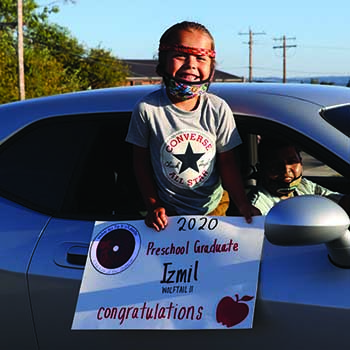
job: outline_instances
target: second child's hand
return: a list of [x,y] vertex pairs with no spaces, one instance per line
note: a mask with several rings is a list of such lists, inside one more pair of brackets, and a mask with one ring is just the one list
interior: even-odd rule
[[145,223],[148,227],[153,228],[157,231],[160,232],[158,231],[164,230],[168,223],[168,219],[167,217],[165,208],[161,207],[158,207],[148,212],[145,219]]

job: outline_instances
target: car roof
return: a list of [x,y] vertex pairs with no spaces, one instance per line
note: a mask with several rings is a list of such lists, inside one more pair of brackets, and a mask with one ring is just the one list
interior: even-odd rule
[[[320,110],[325,107],[350,103],[350,89],[345,87],[310,84],[255,83],[212,83],[210,91],[224,98],[231,108],[234,114],[242,116],[249,115],[285,125],[306,135],[319,124],[318,137],[316,141],[320,143],[325,142],[324,146],[334,148],[337,154],[344,158],[337,149],[344,148],[344,142],[350,142],[348,138],[335,128],[331,127],[333,133],[329,133],[329,125],[320,115]],[[131,86],[82,91],[32,99],[0,105],[0,142],[4,141],[13,133],[34,122],[44,118],[50,117],[79,114],[94,114],[104,112],[131,112],[139,99],[151,92],[159,89],[159,85],[146,85],[142,86]]]
[[[92,110],[95,112],[113,108],[117,111],[130,111],[138,100],[143,96],[155,90],[159,89],[160,85],[143,85],[141,86],[129,86],[89,90],[42,97],[24,100],[1,105],[0,110],[24,107],[28,112],[39,105],[44,106],[38,111],[46,114],[50,107],[56,107],[61,115],[68,107],[70,114],[76,105],[78,111],[86,112]],[[315,103],[321,106],[326,106],[345,103],[349,102],[350,92],[349,88],[338,86],[332,86],[313,84],[293,84],[271,83],[211,83],[210,91],[224,98],[229,102],[233,103],[243,96],[253,97],[253,94],[283,96],[287,96]],[[71,101],[70,106],[59,105],[62,101]],[[115,103],[116,96],[119,106]]]

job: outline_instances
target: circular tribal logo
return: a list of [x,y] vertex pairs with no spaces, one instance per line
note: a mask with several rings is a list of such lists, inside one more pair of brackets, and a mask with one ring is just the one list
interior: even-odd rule
[[168,180],[178,187],[187,188],[194,188],[199,186],[205,182],[209,177],[213,168],[213,158],[215,157],[216,149],[215,144],[208,134],[202,131],[193,131],[180,131],[173,134],[165,140],[165,142],[161,150],[161,161],[163,173]]
[[101,273],[110,275],[119,273],[125,270],[133,263],[137,256],[140,249],[140,244],[141,242],[139,233],[136,228],[126,223],[117,223],[103,229],[93,240],[90,252],[90,260],[95,269]]

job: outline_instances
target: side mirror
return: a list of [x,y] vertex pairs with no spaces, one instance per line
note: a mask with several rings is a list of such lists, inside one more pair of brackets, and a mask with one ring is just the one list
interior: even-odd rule
[[278,203],[271,209],[266,217],[265,224],[265,237],[273,244],[285,246],[294,246],[309,245],[325,243],[331,260],[335,265],[343,267],[350,268],[350,233],[347,229],[350,224],[350,220],[347,214],[339,205],[327,198],[319,196],[299,196],[284,200]]

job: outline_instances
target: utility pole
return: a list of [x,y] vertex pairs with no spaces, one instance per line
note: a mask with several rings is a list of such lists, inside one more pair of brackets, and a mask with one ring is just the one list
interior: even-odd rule
[[17,35],[18,47],[17,51],[18,57],[18,74],[19,94],[19,99],[24,101],[25,97],[25,86],[24,65],[23,42],[23,5],[22,0],[17,0],[17,16],[18,14],[17,22],[18,20],[17,27]]
[[249,82],[252,82],[253,80],[253,40],[253,35],[265,35],[265,32],[259,32],[261,33],[253,32],[249,27],[249,32],[247,33],[239,33],[239,35],[249,35],[249,39],[248,43],[249,47]]
[[273,46],[273,49],[282,48],[283,50],[283,83],[286,83],[286,50],[287,48],[296,47],[296,45],[286,45],[286,40],[293,40],[297,39],[295,37],[291,38],[286,38],[285,34],[282,38],[274,39],[275,40],[282,40],[282,46]]

